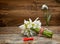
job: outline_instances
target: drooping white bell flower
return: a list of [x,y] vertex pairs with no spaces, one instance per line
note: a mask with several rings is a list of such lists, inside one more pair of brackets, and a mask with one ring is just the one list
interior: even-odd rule
[[48,6],[45,4],[43,4],[41,9],[44,10],[44,9],[48,9]]

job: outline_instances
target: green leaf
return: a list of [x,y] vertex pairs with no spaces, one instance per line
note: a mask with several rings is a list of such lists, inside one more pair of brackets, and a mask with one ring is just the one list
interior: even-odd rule
[[48,23],[50,20],[52,15],[48,15],[47,20]]
[[51,19],[51,17],[52,15],[47,14],[46,16],[45,14],[46,25],[48,25]]

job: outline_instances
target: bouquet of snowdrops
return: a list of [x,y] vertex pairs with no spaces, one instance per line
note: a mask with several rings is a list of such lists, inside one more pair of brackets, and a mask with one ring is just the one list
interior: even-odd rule
[[23,24],[20,26],[18,27],[22,29],[21,33],[24,35],[26,35],[28,37],[33,36],[39,34],[41,34],[47,37],[52,37],[53,34],[50,30],[46,29],[41,29],[42,27],[41,28],[41,24],[40,20],[37,20],[40,18],[36,18],[33,22],[29,17],[29,21],[25,20],[24,19],[24,24]]

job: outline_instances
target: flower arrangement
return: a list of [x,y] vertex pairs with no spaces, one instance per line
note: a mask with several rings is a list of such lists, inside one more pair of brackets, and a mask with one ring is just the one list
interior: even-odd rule
[[[24,19],[24,24],[20,26],[19,27],[24,30],[21,31],[21,33],[24,33],[24,35],[31,36],[33,36],[32,32],[33,33],[37,34],[35,32],[31,31],[31,28],[35,29],[40,29],[41,28],[41,24],[40,19],[39,21],[37,17],[32,23],[32,21],[29,17],[29,21],[25,20]],[[36,30],[38,31],[40,30]]]
[[23,24],[18,27],[22,29],[21,33],[23,33],[21,34],[28,37],[36,35],[40,34],[38,35],[43,35],[43,36],[51,38],[53,34],[52,31],[48,30],[47,28],[43,28],[42,29],[40,20],[37,20],[40,18],[37,18],[33,21],[29,18],[28,22],[27,20],[24,20],[24,24]]

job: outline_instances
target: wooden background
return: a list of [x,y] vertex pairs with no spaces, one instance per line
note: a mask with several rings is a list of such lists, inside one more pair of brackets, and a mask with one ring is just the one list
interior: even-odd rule
[[30,18],[33,20],[38,17],[39,17],[42,23],[42,25],[45,25],[45,21],[43,17],[43,10],[42,12],[41,7],[43,4],[47,4],[49,6],[49,10],[51,13],[52,17],[49,25],[52,26],[59,26],[60,24],[60,3],[59,3],[54,0],[0,0],[0,24],[1,28],[3,26],[18,26],[22,24],[24,20],[25,19],[29,20],[27,19]]

